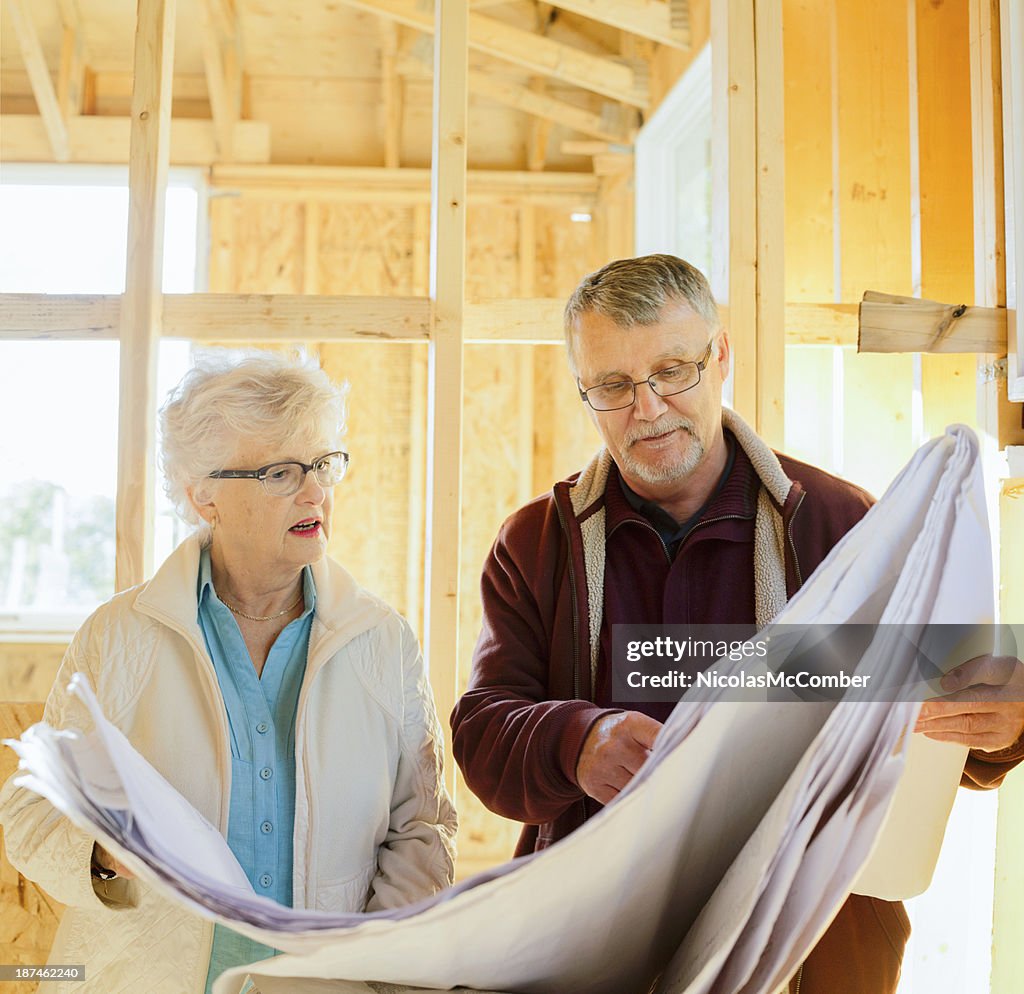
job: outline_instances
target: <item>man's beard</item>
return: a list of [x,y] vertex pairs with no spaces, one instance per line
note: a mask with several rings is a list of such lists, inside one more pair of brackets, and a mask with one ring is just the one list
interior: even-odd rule
[[[622,469],[626,474],[651,485],[656,485],[675,482],[691,474],[703,459],[705,452],[704,446],[696,431],[696,426],[689,419],[676,416],[651,423],[643,427],[638,426],[627,431],[623,438],[622,449]],[[683,454],[672,453],[670,460],[651,463],[640,460],[632,452],[632,447],[635,442],[667,433],[674,430],[684,430],[690,437],[690,444]]]

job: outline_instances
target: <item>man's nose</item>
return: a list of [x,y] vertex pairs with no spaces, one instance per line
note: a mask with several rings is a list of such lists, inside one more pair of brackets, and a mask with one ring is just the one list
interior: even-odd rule
[[664,399],[655,393],[649,382],[644,381],[635,386],[636,396],[633,408],[634,417],[640,420],[651,421],[655,420],[665,412],[668,406]]

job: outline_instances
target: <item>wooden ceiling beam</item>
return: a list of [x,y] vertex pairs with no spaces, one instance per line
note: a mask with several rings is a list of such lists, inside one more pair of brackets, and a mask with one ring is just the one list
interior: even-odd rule
[[57,0],[63,31],[61,58],[57,88],[57,99],[65,121],[81,112],[83,103],[85,76],[87,69],[87,63],[80,15],[77,0]]
[[239,57],[240,44],[238,26],[233,4],[228,0],[200,0],[200,12],[202,53],[219,160],[232,161],[234,128],[240,117],[241,109],[241,61]]
[[59,162],[68,162],[70,151],[67,120],[62,110],[48,69],[37,29],[30,17],[26,0],[7,0],[8,6],[34,96],[54,159]]
[[517,109],[541,119],[563,125],[581,133],[616,144],[631,144],[636,130],[623,127],[608,121],[601,115],[576,106],[525,86],[505,81],[491,74],[477,70],[470,70],[471,91],[475,97],[483,97]]
[[[105,164],[126,164],[128,160],[131,118],[82,115],[70,118],[67,124],[69,151],[66,161]],[[43,118],[31,115],[0,115],[0,160],[7,162],[42,162],[51,159],[52,151]],[[170,125],[171,163],[175,165],[207,165],[219,159],[213,121],[177,118]],[[270,157],[270,128],[268,123],[257,121],[239,121],[234,126],[232,145],[235,162],[266,163]]]
[[[647,108],[649,101],[649,90],[632,66],[610,58],[594,55],[482,14],[469,13],[469,45],[473,49],[526,68],[538,74],[553,77],[639,108]],[[426,33],[434,33],[434,22],[431,13],[414,0],[343,0],[349,6],[393,20]]]
[[683,50],[689,50],[691,46],[688,12],[688,0],[548,0],[555,6],[562,9],[659,43]]

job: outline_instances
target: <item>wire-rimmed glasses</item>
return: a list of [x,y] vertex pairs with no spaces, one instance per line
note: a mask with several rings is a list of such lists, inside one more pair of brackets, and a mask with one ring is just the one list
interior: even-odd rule
[[702,373],[710,360],[713,343],[713,338],[700,360],[681,362],[664,368],[639,381],[615,380],[584,389],[578,379],[577,384],[581,399],[597,411],[605,412],[628,408],[636,402],[636,386],[647,383],[655,394],[661,397],[670,397],[694,388],[699,384]]
[[298,492],[303,485],[307,474],[312,471],[320,485],[325,488],[337,485],[345,476],[349,461],[349,453],[342,451],[335,451],[319,457],[308,465],[299,461],[285,461],[272,463],[254,470],[221,469],[210,473],[210,479],[258,479],[268,494],[274,496],[290,496]]

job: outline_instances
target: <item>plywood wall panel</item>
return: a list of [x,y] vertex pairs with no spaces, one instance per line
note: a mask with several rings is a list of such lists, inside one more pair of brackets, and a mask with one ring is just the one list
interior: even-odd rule
[[910,162],[908,53],[908,22],[906,5],[883,0],[863,0],[857,3],[836,4],[838,145],[839,162],[837,190],[840,232],[841,300],[856,302],[867,289],[900,294],[911,293]]
[[318,292],[328,294],[412,295],[414,291],[414,207],[378,205],[325,204],[320,207],[320,229],[316,240],[319,250],[317,273]]
[[519,216],[516,207],[500,205],[482,205],[470,203],[467,212],[466,300],[516,296],[519,280]]
[[302,204],[247,201],[239,202],[235,217],[233,283],[235,292],[250,293],[301,293],[304,228]]
[[358,581],[404,614],[407,608],[407,523],[410,511],[409,470],[410,346],[384,346],[374,343],[321,346],[319,350],[323,366],[333,380],[350,382],[346,444],[351,454],[350,473],[337,489],[328,552],[354,574]]
[[825,41],[831,34],[831,15],[828,7],[819,0],[784,0],[783,11],[785,130],[785,277],[787,302],[822,302],[834,300],[832,164],[832,83],[831,48]]

